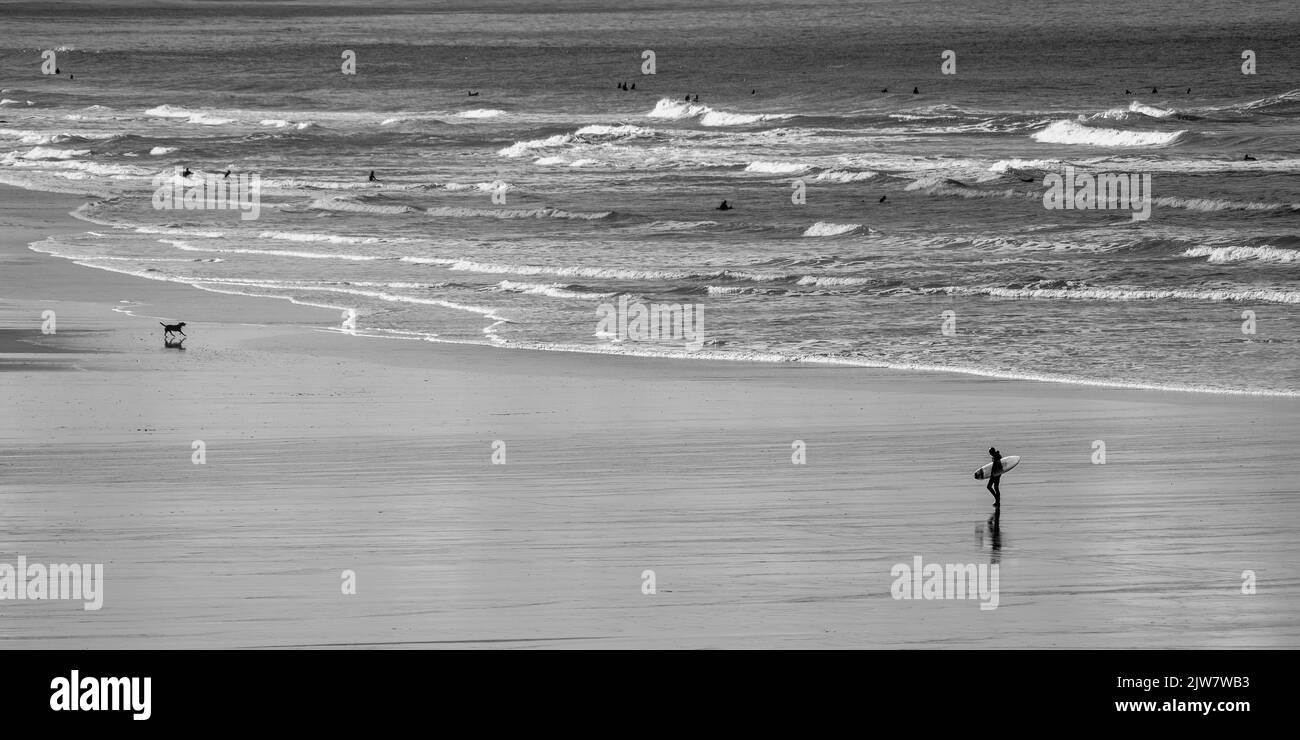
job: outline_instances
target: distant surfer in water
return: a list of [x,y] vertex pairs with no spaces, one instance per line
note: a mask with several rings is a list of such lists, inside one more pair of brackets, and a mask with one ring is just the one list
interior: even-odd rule
[[995,506],[1000,506],[1000,477],[1003,469],[1002,464],[1002,455],[996,448],[990,447],[988,451],[992,459],[992,466],[986,488],[995,497]]
[[729,205],[728,201],[724,200],[717,208],[716,210],[724,211],[733,209],[733,206]]
[[378,182],[378,178],[376,176],[374,171],[370,171],[369,176],[369,182]]

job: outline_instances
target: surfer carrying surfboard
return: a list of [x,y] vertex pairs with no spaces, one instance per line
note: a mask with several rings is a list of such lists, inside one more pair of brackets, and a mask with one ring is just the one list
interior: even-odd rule
[[992,466],[989,476],[986,488],[995,497],[995,505],[1000,505],[1000,477],[1003,471],[1002,460],[1002,455],[996,448],[990,447],[988,451],[992,459]]

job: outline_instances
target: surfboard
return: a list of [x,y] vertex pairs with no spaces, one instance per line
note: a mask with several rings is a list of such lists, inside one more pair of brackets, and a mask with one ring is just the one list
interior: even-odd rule
[[[1002,458],[1002,473],[1005,473],[1017,466],[1021,459],[1021,456],[1012,455],[1014,456],[1006,456]],[[989,462],[974,472],[974,478],[978,480],[985,479],[991,473],[993,463]]]

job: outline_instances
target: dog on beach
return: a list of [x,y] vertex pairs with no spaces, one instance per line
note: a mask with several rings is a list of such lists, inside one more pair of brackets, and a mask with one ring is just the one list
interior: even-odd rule
[[183,332],[183,328],[186,324],[186,322],[178,322],[180,323],[170,325],[160,322],[160,323],[164,328],[164,339],[166,340],[172,333],[178,333],[182,336],[188,336]]

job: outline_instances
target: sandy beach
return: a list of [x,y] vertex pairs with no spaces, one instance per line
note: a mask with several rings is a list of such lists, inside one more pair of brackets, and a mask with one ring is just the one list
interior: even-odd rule
[[[1299,479],[1300,405],[1294,399],[1111,389],[944,374],[778,364],[685,361],[520,350],[343,335],[337,312],[92,270],[27,248],[49,234],[89,227],[65,215],[82,200],[4,188],[0,201],[0,562],[104,563],[104,608],[87,612],[75,601],[0,601],[0,644],[7,648],[229,648],[348,646],[727,648],[807,647],[1152,648],[1293,647],[1300,643]],[[895,600],[890,567],[918,556],[928,562],[1000,565],[998,608],[984,611],[972,600]],[[1004,478],[998,549],[989,533],[992,497],[970,476],[991,444],[1025,461]],[[183,351],[163,347],[160,323],[184,320],[189,337]],[[57,333],[40,333],[45,310],[57,313]],[[1257,594],[1241,593],[1246,569],[1257,573]],[[806,444],[806,465],[791,462],[796,439]],[[341,593],[346,570],[355,572],[356,595]],[[645,570],[654,570],[656,594],[642,593]],[[1106,464],[1093,463],[1096,440],[1105,443]],[[206,463],[193,463],[195,440],[203,442]]]

